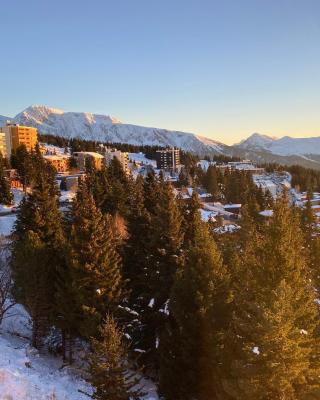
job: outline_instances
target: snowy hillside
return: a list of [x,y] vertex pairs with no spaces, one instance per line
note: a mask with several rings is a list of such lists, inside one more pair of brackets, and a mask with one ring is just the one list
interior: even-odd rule
[[119,120],[108,115],[95,114],[87,112],[67,112],[60,109],[47,107],[42,105],[34,105],[27,108],[13,118],[0,116],[0,127],[9,119],[17,123],[37,127],[40,133],[49,134],[70,138],[76,138],[105,142],[116,142],[140,145],[174,146],[201,155],[217,154],[232,155],[240,157],[246,157],[259,162],[277,162],[281,164],[299,164],[313,168],[320,168],[320,137],[308,138],[292,138],[287,136],[279,139],[265,135],[255,133],[248,138],[233,146],[228,146],[209,138],[190,133],[135,125],[123,123]]
[[11,118],[9,118],[5,116],[0,115],[0,126],[6,125],[4,124]]
[[256,133],[240,143],[237,147],[241,149],[250,150],[264,150],[276,155],[287,156],[294,155],[298,155],[303,156],[313,154],[320,155],[320,137],[304,138],[294,138],[286,136],[278,139]]
[[242,140],[238,146],[243,149],[264,149],[268,147],[275,139],[266,135],[262,135],[258,133],[254,133],[248,138],[244,140]]
[[147,145],[174,146],[186,150],[198,153],[206,153],[211,152],[218,153],[222,153],[225,146],[213,140],[207,138],[203,138],[192,133],[180,132],[121,123],[120,121],[107,115],[101,115],[84,112],[66,112],[62,110],[43,106],[31,106],[14,117],[14,121],[21,124],[37,127],[41,133],[51,134],[66,137],[75,137],[90,140],[127,143],[137,145]]

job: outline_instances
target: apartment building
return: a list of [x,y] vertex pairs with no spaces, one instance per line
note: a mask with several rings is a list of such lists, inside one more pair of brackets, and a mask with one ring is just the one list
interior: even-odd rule
[[119,161],[122,166],[125,173],[129,175],[128,161],[129,163],[128,154],[127,152],[122,152],[116,149],[111,149],[107,148],[106,150],[105,148],[104,160],[105,158],[105,164],[108,165],[111,161],[114,157],[115,158]]
[[0,152],[3,157],[7,157],[7,149],[6,140],[6,136],[4,132],[0,132]]
[[84,171],[86,169],[87,161],[88,159],[92,160],[94,165],[97,170],[100,170],[103,164],[104,156],[98,153],[94,152],[74,152],[73,155],[77,163],[77,167],[78,167],[80,171]]
[[158,150],[156,152],[156,156],[157,168],[160,169],[170,171],[176,171],[180,166],[180,149],[170,148],[172,149]]
[[68,161],[70,157],[66,155],[44,155],[43,158],[55,168],[57,172],[66,172],[68,169]]
[[37,129],[32,127],[22,126],[17,124],[7,123],[4,127],[0,128],[0,132],[5,134],[6,147],[6,151],[7,157],[10,157],[12,152],[16,150],[20,145],[24,144],[29,152],[36,147],[38,134],[37,133]]

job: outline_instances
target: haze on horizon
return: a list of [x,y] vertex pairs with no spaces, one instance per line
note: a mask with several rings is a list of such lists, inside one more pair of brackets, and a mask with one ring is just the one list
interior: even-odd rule
[[90,3],[84,0],[45,2],[38,0],[12,0],[1,5],[2,23],[0,77],[0,115],[13,116],[31,104],[42,104],[70,111],[88,111],[118,117],[122,122],[191,132],[230,144],[237,142],[255,132],[278,137],[286,135],[296,137],[320,136],[320,71],[320,3],[316,0],[271,0],[267,2],[252,0],[237,0],[226,2],[211,0],[140,1],[120,0],[107,2],[99,0]]

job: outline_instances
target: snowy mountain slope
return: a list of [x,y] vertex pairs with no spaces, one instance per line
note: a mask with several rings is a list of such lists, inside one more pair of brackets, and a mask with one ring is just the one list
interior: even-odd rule
[[0,126],[6,125],[5,124],[9,119],[10,121],[10,118],[5,116],[0,115]]
[[[117,119],[107,115],[94,114],[86,112],[66,112],[60,109],[37,105],[29,107],[10,120],[29,126],[36,126],[40,133],[50,134],[70,138],[80,138],[90,140],[116,143],[117,142],[142,145],[175,146],[202,156],[220,154],[244,157],[261,162],[276,162],[282,164],[299,164],[307,167],[320,169],[320,137],[308,138],[292,138],[287,136],[280,139],[255,133],[248,138],[233,146],[228,146],[214,140],[191,133],[154,128],[122,123]],[[0,125],[4,124],[9,117],[0,117]]]
[[223,153],[225,146],[219,142],[190,133],[153,128],[121,123],[120,121],[110,116],[87,113],[65,112],[63,110],[41,106],[31,106],[14,117],[14,121],[18,123],[37,127],[41,133],[51,134],[66,137],[75,137],[90,140],[127,143],[138,145],[148,145],[171,146],[179,147],[184,150],[200,153],[210,152],[217,153]]
[[286,136],[282,138],[275,141],[269,146],[269,150],[274,154],[283,155],[285,156],[290,155],[301,155],[316,154],[320,155],[320,137],[304,138],[293,138]]
[[256,133],[255,133],[235,147],[239,149],[254,151],[254,150],[267,151],[275,155],[288,156],[296,155],[297,156],[304,156],[313,154],[316,155],[320,155],[320,137],[304,138],[294,138],[286,136],[278,139]]
[[241,141],[238,146],[243,149],[264,149],[268,147],[275,139],[275,138],[266,135],[262,135],[258,133],[254,133],[249,137],[248,138]]

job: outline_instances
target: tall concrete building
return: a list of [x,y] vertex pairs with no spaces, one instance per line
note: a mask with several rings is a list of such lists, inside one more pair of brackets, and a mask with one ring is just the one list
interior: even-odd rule
[[160,169],[170,171],[176,171],[180,166],[180,149],[170,148],[172,149],[158,150],[156,152],[156,156],[157,168]]
[[10,157],[12,152],[16,150],[20,145],[24,144],[29,152],[36,147],[37,141],[37,129],[32,127],[23,126],[16,124],[7,123],[7,125],[1,128],[0,127],[0,132],[5,133],[6,143],[6,147],[7,157]]

